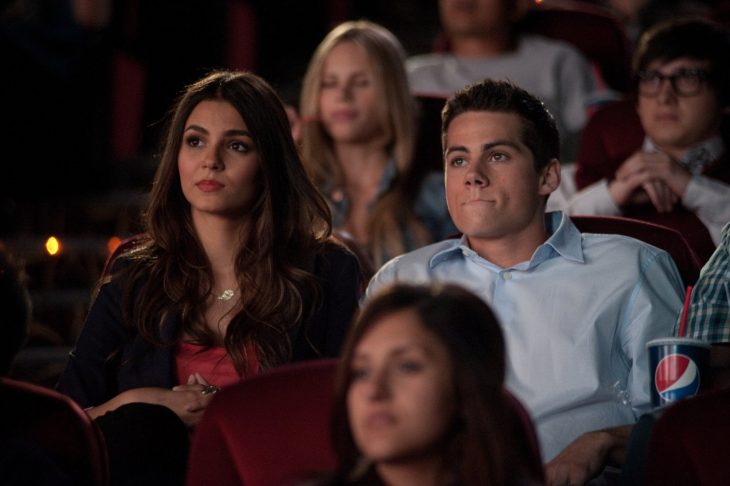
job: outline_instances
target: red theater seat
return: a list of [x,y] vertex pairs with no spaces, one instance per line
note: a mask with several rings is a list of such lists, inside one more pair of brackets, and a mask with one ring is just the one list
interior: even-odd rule
[[329,425],[336,360],[330,359],[283,366],[264,374],[241,382],[219,392],[209,406],[196,430],[191,450],[187,484],[191,486],[223,486],[227,485],[266,486],[293,484],[313,474],[331,470],[335,467],[335,456],[329,441]]
[[723,390],[681,401],[667,409],[654,425],[649,444],[645,479],[648,486],[669,485],[718,486],[728,484],[730,477],[730,462],[728,458],[727,440],[730,433],[730,418],[728,414],[730,407],[730,390]]
[[624,217],[604,216],[571,216],[571,220],[582,233],[619,234],[635,238],[662,249],[671,255],[676,264],[685,286],[695,284],[702,266],[699,259],[682,234],[671,228],[648,222]]
[[[221,391],[209,405],[194,435],[190,458],[187,482],[188,486],[225,485],[270,486],[294,484],[313,475],[333,470],[336,462],[335,455],[330,443],[330,418],[332,407],[332,396],[337,360],[328,359],[283,366],[257,377],[246,380]],[[510,448],[516,455],[524,458],[532,478],[542,478],[542,466],[537,437],[530,417],[519,401],[506,391],[506,402],[513,412],[510,423],[504,425],[510,428]]]
[[[68,479],[72,484],[102,486],[108,484],[108,463],[103,437],[93,422],[79,406],[69,398],[52,390],[28,383],[8,379],[0,378],[0,403],[3,409],[0,422],[0,456],[11,453],[9,444],[21,444],[54,464],[58,474]],[[33,477],[32,471],[27,471],[29,477]],[[29,459],[27,466],[33,466]]]

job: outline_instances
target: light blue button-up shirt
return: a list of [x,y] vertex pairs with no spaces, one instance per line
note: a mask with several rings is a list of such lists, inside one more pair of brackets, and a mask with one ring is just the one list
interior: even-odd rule
[[385,285],[395,282],[424,283],[436,281],[460,284],[474,292],[491,305],[501,323],[507,347],[507,386],[527,407],[536,425],[544,460],[548,461],[584,432],[632,423],[650,408],[648,357],[645,346],[650,339],[673,335],[683,299],[683,284],[672,258],[665,251],[628,237],[616,235],[581,234],[566,215],[555,212],[545,215],[549,239],[536,249],[530,260],[508,268],[502,268],[482,258],[469,247],[465,238],[446,240],[397,257],[384,265],[371,281],[366,293],[366,300]]

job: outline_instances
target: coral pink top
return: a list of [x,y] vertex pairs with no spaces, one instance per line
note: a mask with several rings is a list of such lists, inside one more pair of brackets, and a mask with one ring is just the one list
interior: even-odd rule
[[210,384],[221,387],[235,383],[247,376],[255,376],[260,369],[255,347],[250,343],[246,345],[248,371],[246,376],[241,376],[235,368],[224,347],[220,346],[212,347],[207,347],[181,341],[178,345],[175,354],[177,379],[179,384],[186,384],[190,375],[198,373]]

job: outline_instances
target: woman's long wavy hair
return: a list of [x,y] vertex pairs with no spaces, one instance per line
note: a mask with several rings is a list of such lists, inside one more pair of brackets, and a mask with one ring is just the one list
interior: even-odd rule
[[375,88],[382,105],[380,110],[383,128],[388,140],[388,152],[395,160],[398,175],[385,196],[380,199],[372,210],[368,224],[368,234],[372,236],[367,248],[377,268],[385,259],[407,251],[403,235],[406,230],[414,237],[413,245],[420,246],[429,242],[426,231],[416,218],[412,208],[418,189],[418,182],[408,177],[412,163],[416,134],[416,103],[410,92],[404,65],[405,55],[401,44],[391,32],[379,25],[366,21],[350,21],[338,25],[321,42],[313,55],[304,78],[300,106],[303,123],[301,136],[303,161],[311,178],[319,188],[330,190],[341,189],[345,183],[341,165],[348,162],[336,159],[332,140],[319,119],[319,103],[324,66],[327,57],[336,46],[348,42],[361,46],[366,52],[373,71]]
[[371,484],[375,475],[372,466],[361,454],[352,435],[347,408],[347,398],[352,378],[351,365],[356,347],[365,335],[386,316],[408,309],[415,311],[425,329],[434,334],[447,349],[450,357],[456,416],[443,448],[445,469],[440,484],[478,485],[483,486],[521,484],[520,480],[529,477],[540,479],[541,471],[531,472],[518,452],[522,447],[510,426],[515,423],[504,399],[505,351],[501,329],[489,306],[467,290],[455,285],[420,286],[397,284],[382,291],[366,305],[348,337],[336,380],[332,427],[333,445],[339,460],[335,484]]
[[235,269],[241,294],[242,309],[232,317],[224,339],[225,348],[239,373],[246,370],[246,342],[253,342],[262,367],[272,366],[289,360],[292,346],[287,333],[290,328],[303,322],[313,311],[319,296],[319,287],[312,272],[315,254],[329,241],[331,216],[326,202],[307,177],[291,135],[289,122],[279,97],[265,81],[252,73],[216,71],[186,88],[173,109],[145,216],[147,239],[126,256],[132,261],[123,274],[128,276],[123,307],[126,321],[149,340],[159,345],[174,345],[182,335],[175,336],[171,342],[160,337],[166,334],[159,328],[171,314],[178,313],[182,320],[182,333],[201,345],[214,345],[214,336],[204,323],[203,312],[213,286],[211,266],[193,226],[189,204],[182,192],[178,167],[178,156],[187,119],[194,108],[203,100],[220,100],[230,103],[241,116],[252,135],[259,158],[259,193],[248,215],[249,225],[241,224],[241,244],[235,260]]

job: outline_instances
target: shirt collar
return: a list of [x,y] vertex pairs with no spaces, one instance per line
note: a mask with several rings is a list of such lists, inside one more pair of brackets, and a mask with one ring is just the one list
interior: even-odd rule
[[[546,230],[550,236],[543,244],[537,247],[529,262],[525,262],[516,266],[517,268],[532,269],[548,259],[560,256],[566,259],[582,263],[584,262],[582,243],[582,235],[566,214],[560,211],[555,211],[545,214]],[[460,255],[471,258],[480,258],[474,250],[470,248],[466,236],[462,235],[460,239],[453,240],[447,247],[433,255],[429,261],[429,267],[432,268],[449,259],[456,258]]]
[[[705,167],[717,160],[724,154],[724,143],[721,136],[717,135],[687,149],[678,162],[695,175],[702,173]],[[647,152],[660,152],[660,150],[648,136],[646,136],[643,145],[642,149]]]
[[433,255],[430,259],[428,264],[430,268],[432,268],[443,262],[455,257],[458,255],[470,252],[476,254],[468,245],[465,234],[458,239],[450,240],[450,244],[443,249]]
[[[531,267],[534,266],[550,257],[547,251],[548,246],[553,251],[564,258],[578,262],[584,262],[582,243],[582,236],[580,232],[572,222],[567,214],[560,211],[549,212],[545,215],[547,231],[550,235],[544,244],[537,248],[531,260]],[[539,259],[541,253],[546,255]]]

